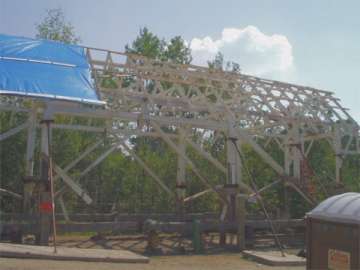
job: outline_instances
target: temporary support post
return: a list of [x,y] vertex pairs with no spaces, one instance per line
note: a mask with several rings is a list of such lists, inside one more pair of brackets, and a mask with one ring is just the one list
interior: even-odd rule
[[179,151],[181,151],[182,155],[178,155],[177,164],[177,174],[176,183],[177,205],[177,210],[178,214],[182,216],[184,212],[183,203],[184,205],[184,200],[186,193],[186,161],[182,156],[186,155],[186,146],[184,138],[186,135],[183,129],[179,129],[179,144],[178,142]]

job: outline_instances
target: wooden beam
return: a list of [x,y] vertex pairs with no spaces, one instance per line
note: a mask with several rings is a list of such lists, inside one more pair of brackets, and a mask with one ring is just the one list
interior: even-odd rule
[[78,183],[77,183],[68,176],[65,171],[55,164],[54,165],[54,169],[55,171],[72,190],[88,204],[88,205],[92,203],[92,200],[89,195],[85,192],[83,188],[80,187]]
[[198,198],[208,193],[213,192],[213,190],[209,188],[210,189],[207,189],[203,191],[197,193],[187,197],[182,201],[187,202],[188,202]]
[[238,132],[237,132],[239,136],[242,140],[250,145],[254,150],[254,151],[260,155],[266,163],[267,163],[281,176],[285,175],[285,172],[282,166],[280,165],[258,144],[243,130],[238,130]]
[[0,194],[2,193],[10,196],[16,199],[21,200],[23,199],[23,196],[14,192],[10,191],[6,189],[0,188]]
[[119,147],[121,143],[116,143],[112,146],[99,157],[84,170],[81,173],[78,178],[80,179],[81,178],[91,171],[91,170],[104,160],[106,158]]
[[4,140],[14,135],[23,130],[29,126],[29,122],[26,122],[22,124],[1,134],[0,135],[0,141]]
[[[79,162],[90,153],[94,150],[101,144],[103,143],[103,140],[98,140],[96,143],[90,146],[82,153],[75,159],[71,162],[63,169],[66,174],[69,170],[70,170]],[[55,198],[57,198],[62,195],[65,191],[67,186],[64,186],[58,190],[55,194]],[[54,177],[54,181],[60,178],[59,174]]]

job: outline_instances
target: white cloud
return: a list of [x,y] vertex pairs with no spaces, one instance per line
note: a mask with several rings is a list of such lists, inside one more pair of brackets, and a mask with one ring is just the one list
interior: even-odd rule
[[219,39],[214,39],[208,36],[201,38],[193,38],[190,44],[192,51],[194,64],[203,65],[207,65],[207,61],[213,59],[217,52],[222,52],[226,61],[233,61],[239,63],[243,72],[261,76],[271,77],[277,79],[285,79],[292,75],[294,70],[294,63],[292,51],[292,47],[286,36],[278,34],[268,35],[264,34],[256,26],[248,26],[244,28],[224,28]]

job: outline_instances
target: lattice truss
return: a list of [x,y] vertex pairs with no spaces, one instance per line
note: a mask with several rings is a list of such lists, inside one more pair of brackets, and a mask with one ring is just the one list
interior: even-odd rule
[[[335,126],[339,127],[342,136],[357,137],[359,128],[356,122],[340,104],[338,99],[334,97],[332,92],[291,84],[263,79],[257,77],[229,72],[225,72],[192,65],[182,65],[148,59],[142,56],[106,51],[101,61],[100,50],[89,49],[87,53],[98,82],[104,78],[109,78],[113,83],[107,88],[100,84],[99,88],[102,96],[107,102],[109,108],[114,111],[141,113],[144,117],[155,116],[170,119],[198,120],[200,127],[207,123],[210,129],[228,129],[227,122],[233,122],[235,128],[245,130],[254,135],[284,138],[286,130],[290,130],[294,123],[298,124],[306,139],[316,136],[327,136],[331,137]],[[349,142],[346,151],[355,150],[359,147],[355,141]]]
[[[80,179],[112,152],[120,148],[129,153],[166,192],[185,202],[209,192],[217,192],[222,200],[227,200],[218,188],[210,185],[186,154],[186,145],[190,145],[224,174],[229,184],[239,184],[248,192],[254,192],[241,181],[241,162],[232,142],[249,144],[283,179],[296,179],[288,182],[309,201],[313,200],[299,183],[304,182],[302,168],[303,161],[309,153],[314,140],[323,139],[327,140],[333,148],[336,156],[336,181],[340,182],[340,169],[345,155],[360,153],[359,126],[337,99],[332,92],[230,72],[226,72],[192,65],[184,65],[158,61],[137,55],[91,48],[85,48],[101,98],[108,103],[105,107],[101,107],[57,101],[49,101],[33,100],[30,107],[25,105],[29,100],[25,98],[1,97],[0,109],[24,112],[30,114],[27,122],[0,135],[1,141],[23,129],[28,128],[30,138],[34,127],[40,125],[37,118],[40,112],[45,117],[57,114],[105,119],[107,124],[103,127],[88,125],[75,125],[55,123],[51,127],[105,133],[113,140],[113,145],[80,174]],[[177,193],[169,189],[150,167],[135,154],[127,140],[132,136],[149,136],[162,138],[178,156]],[[227,164],[223,164],[203,149],[201,143],[195,142],[191,139],[193,132],[201,132],[206,136],[213,134],[227,138]],[[79,179],[70,178],[70,170],[83,158],[101,144],[99,140],[64,169],[56,166],[55,170],[59,178],[87,202],[91,204],[91,199],[79,184]],[[186,197],[183,188],[185,184],[185,168],[187,164],[207,188],[205,191]],[[274,141],[284,153],[286,164],[279,164],[266,150],[266,145]],[[29,163],[34,147],[28,147],[27,157]],[[65,187],[56,193],[60,200]],[[30,144],[33,139],[27,138]],[[28,175],[33,173],[28,169]]]

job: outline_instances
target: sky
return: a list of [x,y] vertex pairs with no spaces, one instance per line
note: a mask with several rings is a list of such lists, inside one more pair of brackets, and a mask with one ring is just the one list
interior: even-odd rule
[[0,33],[32,37],[36,34],[35,24],[40,22],[44,18],[46,9],[62,7],[68,20],[72,23],[83,44],[89,46],[122,51],[125,45],[135,39],[141,27],[147,27],[158,36],[168,39],[180,35],[187,41],[192,50],[195,64],[205,65],[207,60],[220,51],[224,54],[225,60],[234,61],[240,64],[242,72],[267,78],[295,83],[335,92],[336,97],[340,98],[343,106],[350,109],[350,113],[360,124],[360,87],[357,80],[360,75],[360,1],[356,0],[339,1],[323,0],[304,0],[300,1],[282,0],[224,0],[220,1],[210,0],[183,0],[179,1],[163,0],[133,0],[129,1],[117,0],[0,0]]

